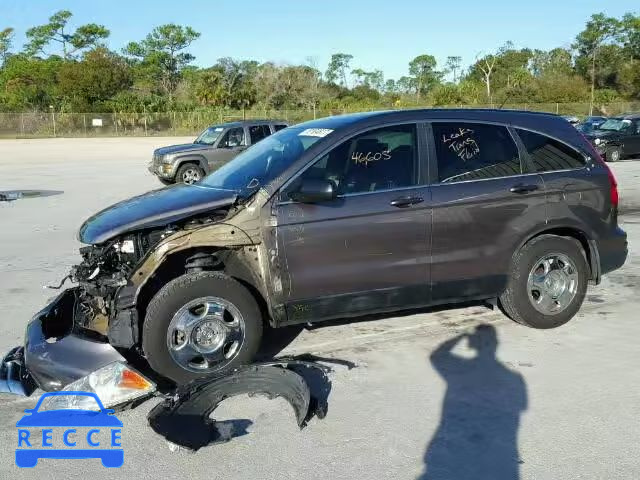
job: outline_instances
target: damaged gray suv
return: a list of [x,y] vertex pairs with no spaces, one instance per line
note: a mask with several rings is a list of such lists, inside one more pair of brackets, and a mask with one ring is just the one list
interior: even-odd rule
[[46,390],[55,390],[111,362],[127,360],[180,384],[251,361],[260,347],[263,328],[309,323],[475,300],[496,303],[513,320],[534,328],[554,328],[570,320],[579,310],[589,283],[599,284],[601,276],[623,265],[627,255],[626,235],[617,224],[618,192],[613,175],[587,140],[558,115],[488,110],[417,110],[366,113],[326,118],[287,128],[266,138],[194,185],[178,185],[147,193],[105,209],[84,222],[79,232],[82,262],[71,269],[70,278],[78,285],[65,291],[28,323],[25,346],[14,349],[2,364],[5,380],[16,385],[32,382]]

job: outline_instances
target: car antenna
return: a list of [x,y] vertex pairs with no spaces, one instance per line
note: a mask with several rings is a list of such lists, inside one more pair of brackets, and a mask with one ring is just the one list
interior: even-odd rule
[[511,96],[512,91],[510,90],[509,90],[503,101],[500,105],[498,109],[499,110],[503,109],[504,106],[507,101]]

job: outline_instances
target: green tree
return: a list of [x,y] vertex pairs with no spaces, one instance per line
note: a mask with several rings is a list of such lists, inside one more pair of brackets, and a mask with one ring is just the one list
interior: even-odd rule
[[545,75],[569,75],[573,73],[572,56],[569,50],[562,48],[556,48],[549,51],[535,50],[532,53],[529,64],[529,68],[534,76],[539,77]]
[[57,75],[63,62],[61,58],[56,56],[46,59],[32,58],[25,55],[18,54],[9,57],[0,72],[0,102],[7,111],[48,110],[51,104],[58,110],[61,105],[58,94]]
[[431,55],[424,54],[416,57],[409,63],[409,72],[411,76],[413,76],[416,89],[417,100],[420,101],[420,96],[425,94],[434,86],[439,83],[442,77],[442,73],[436,70],[437,63],[435,57]]
[[39,54],[46,54],[45,49],[52,43],[56,43],[60,45],[62,50],[62,58],[67,59],[72,58],[75,54],[85,49],[98,46],[102,40],[106,39],[110,35],[110,31],[104,26],[92,23],[80,26],[75,30],[70,33],[67,29],[67,25],[72,16],[71,12],[67,10],[61,10],[52,15],[47,24],[36,26],[27,30],[26,35],[28,41],[24,48],[26,54],[31,56]]
[[123,53],[136,61],[143,75],[152,79],[171,100],[182,77],[182,71],[196,58],[191,54],[184,51],[201,35],[191,28],[173,24],[166,24],[155,28],[141,42],[131,42],[123,49]]
[[82,61],[65,62],[58,73],[58,85],[60,94],[68,99],[76,111],[84,107],[93,107],[99,102],[103,102],[111,98],[121,91],[128,89],[132,84],[132,71],[122,57],[102,47],[85,53]]
[[453,82],[456,83],[457,81],[457,73],[461,67],[462,58],[459,56],[448,56],[446,62],[446,71],[453,74]]
[[590,58],[591,66],[591,70],[590,74],[591,80],[590,109],[590,114],[593,114],[593,108],[595,97],[597,62],[598,53],[605,43],[616,38],[620,31],[620,23],[616,18],[608,17],[603,13],[591,15],[591,19],[588,21],[584,30],[577,35],[574,47],[581,56]]
[[620,38],[627,54],[633,59],[640,60],[640,16],[628,13],[624,15],[620,24]]
[[4,30],[0,30],[0,66],[3,65],[6,61],[12,46],[14,32],[14,28],[5,28]]
[[346,88],[347,86],[347,74],[350,67],[350,63],[353,58],[351,54],[337,53],[332,55],[326,73],[326,78],[329,83],[335,83],[340,79],[340,85]]

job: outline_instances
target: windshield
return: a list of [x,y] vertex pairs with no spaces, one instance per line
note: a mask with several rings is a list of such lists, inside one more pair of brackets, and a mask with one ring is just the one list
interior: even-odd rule
[[596,126],[591,122],[585,122],[587,123],[578,124],[577,129],[583,133],[589,133],[596,129]]
[[224,130],[224,128],[219,126],[211,126],[202,132],[197,138],[194,143],[200,144],[211,145],[215,142]]
[[628,128],[630,124],[630,121],[621,119],[609,119],[599,126],[600,131],[601,130],[618,131],[622,131]]
[[203,184],[212,187],[239,191],[247,189],[254,189],[260,186],[265,185],[282,173],[310,147],[321,138],[332,131],[327,129],[309,129],[290,127],[274,134],[262,140],[202,180]]

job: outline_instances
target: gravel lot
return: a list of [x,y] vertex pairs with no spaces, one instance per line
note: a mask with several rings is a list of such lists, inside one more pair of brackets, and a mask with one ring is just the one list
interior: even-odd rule
[[[46,460],[30,471],[14,466],[15,423],[36,400],[0,396],[0,478],[176,478],[310,478],[416,478],[422,475],[427,456],[434,468],[456,467],[456,478],[482,478],[481,472],[492,471],[494,478],[512,478],[535,479],[640,479],[640,350],[639,346],[640,276],[640,162],[627,161],[612,165],[620,184],[622,208],[621,222],[629,235],[631,254],[624,268],[605,277],[601,286],[591,287],[581,312],[572,323],[550,332],[524,328],[485,308],[445,309],[392,319],[333,325],[302,332],[286,350],[290,352],[311,352],[357,363],[355,370],[336,366],[327,419],[314,419],[306,429],[298,432],[292,413],[283,400],[239,398],[228,400],[215,413],[216,419],[250,419],[249,433],[226,444],[206,447],[196,453],[170,452],[164,440],[146,427],[146,413],[154,401],[119,415],[124,424],[125,465],[119,470],[104,469],[98,460]],[[153,147],[192,140],[173,138],[132,138],[124,139],[65,139],[0,141],[0,190],[41,189],[64,191],[53,196],[0,204],[0,354],[22,341],[24,326],[51,295],[41,285],[57,283],[78,258],[75,232],[82,221],[97,210],[126,197],[160,186],[145,169]],[[497,355],[476,356],[463,340],[453,349],[462,360],[440,359],[448,341],[480,324],[491,324],[497,331]],[[456,418],[473,411],[474,422],[462,424]],[[448,381],[447,406],[442,407]],[[487,440],[499,439],[490,450]]]

